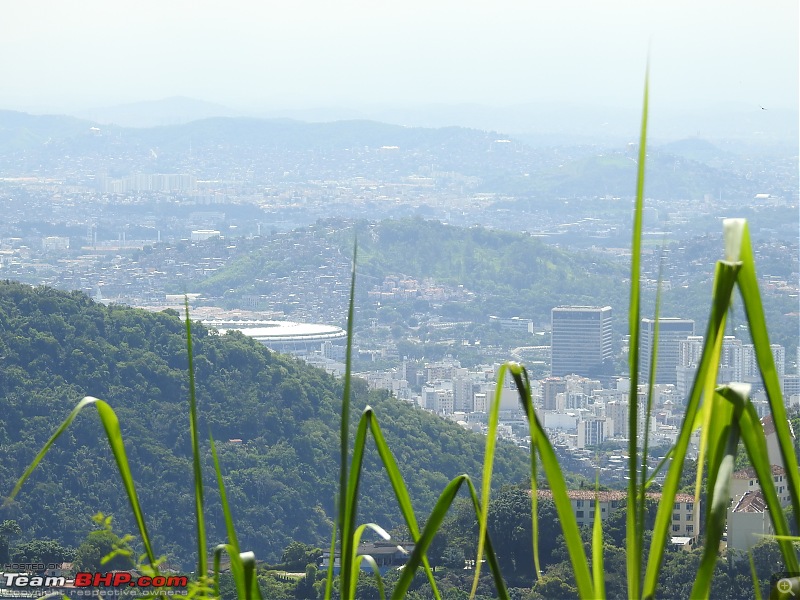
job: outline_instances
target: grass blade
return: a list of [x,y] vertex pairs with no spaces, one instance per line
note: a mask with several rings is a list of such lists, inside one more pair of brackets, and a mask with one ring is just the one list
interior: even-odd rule
[[[733,404],[726,402],[721,395],[717,394],[707,403],[713,406],[712,432],[709,436],[710,449],[709,458],[709,477],[708,488],[711,492],[707,502],[704,549],[692,590],[691,598],[705,598],[709,596],[711,585],[719,551],[719,545],[724,531],[728,508],[730,504],[730,481],[734,470],[740,435],[739,417],[742,408],[735,410]],[[748,393],[749,386],[745,387],[744,394]]]
[[[357,239],[354,243],[347,325],[345,372],[343,384],[340,435],[340,471],[339,490],[335,507],[337,518],[333,528],[329,565],[326,580],[325,600],[330,600],[333,587],[333,566],[337,535],[336,531],[338,527],[341,544],[345,543],[345,515],[348,511],[345,500],[348,483],[348,476],[347,461],[349,449],[350,396],[352,373],[352,348],[354,313],[354,304],[356,277],[357,247]],[[341,556],[345,556],[343,547]]]
[[[655,303],[653,336],[649,369],[645,413],[645,427],[643,439],[643,448],[641,460],[641,471],[639,487],[638,512],[637,519],[640,526],[638,531],[639,539],[639,549],[644,547],[645,497],[646,491],[648,486],[647,467],[649,451],[650,420],[652,412],[652,402],[657,370],[658,356],[658,344],[660,329],[660,310],[663,274],[664,256],[663,247],[659,267]],[[637,387],[636,397],[638,410],[638,385]]]
[[[390,538],[389,534],[381,527],[373,523],[368,523],[358,527],[355,531],[353,536],[352,551],[352,570],[351,577],[354,582],[357,582],[362,560],[366,560],[371,566],[376,576],[378,588],[382,599],[385,598],[383,582],[377,565],[372,556],[366,555],[358,555],[358,549],[364,531],[368,528],[377,533],[383,540],[388,541]],[[355,594],[355,585],[353,588],[353,597]]]
[[592,535],[592,571],[594,588],[597,600],[604,600],[606,597],[605,584],[605,575],[603,551],[604,551],[603,536],[600,502],[598,501],[599,483],[599,474],[596,475],[595,490],[595,511]]
[[638,516],[637,473],[637,452],[638,396],[637,389],[639,372],[640,300],[640,266],[644,192],[649,96],[649,66],[645,81],[637,170],[636,194],[632,240],[631,281],[630,285],[629,322],[630,345],[629,356],[630,389],[629,398],[629,476],[626,528],[628,597],[639,598],[641,559]]
[[[367,419],[377,450],[389,477],[392,487],[403,517],[415,544],[418,540],[420,535],[419,528],[408,491],[393,455],[388,446],[383,435],[372,407],[366,407],[361,419]],[[435,598],[440,598],[439,594],[427,556],[425,554],[422,559],[425,570]]]
[[758,286],[754,259],[748,226],[745,222],[740,225],[732,220],[726,220],[724,226],[733,230],[741,236],[739,244],[739,256],[735,258],[741,261],[738,283],[753,342],[757,360],[767,396],[778,439],[783,465],[787,475],[796,527],[800,530],[800,473],[792,439],[777,373],[772,355],[762,303]]
[[352,564],[355,554],[355,524],[358,501],[358,496],[363,458],[366,443],[367,425],[367,420],[363,417],[359,422],[354,443],[353,453],[349,474],[347,488],[343,500],[343,513],[340,549],[341,564],[340,571],[340,592],[343,598],[349,598],[354,595],[356,582],[352,577]]
[[[252,591],[253,587],[252,582],[246,582],[247,574],[246,574],[242,558],[243,554],[238,551],[232,544],[220,544],[215,549],[213,555],[213,588],[217,597],[220,597],[219,586],[219,580],[221,557],[222,551],[229,555],[230,561],[231,574],[234,580],[237,596],[239,600],[252,600]],[[256,581],[256,588],[260,598],[260,590]]]
[[662,487],[662,497],[657,511],[642,591],[643,598],[652,598],[655,593],[666,541],[670,537],[674,500],[677,493],[690,440],[698,419],[703,391],[702,385],[706,373],[712,366],[712,347],[717,338],[724,335],[725,320],[739,265],[718,261],[714,277],[711,308],[699,367],[690,394],[684,418],[672,455],[673,459]]
[[191,327],[191,322],[189,314],[188,296],[185,300],[185,325],[187,337],[187,344],[189,379],[190,430],[192,449],[194,481],[194,491],[196,518],[196,524],[198,555],[198,573],[200,577],[206,577],[208,573],[205,525],[204,516],[204,495],[202,479],[202,470],[200,456],[196,396]]
[[481,565],[488,525],[488,515],[491,486],[497,431],[499,420],[499,409],[501,400],[502,388],[505,374],[508,369],[508,364],[503,364],[498,373],[494,397],[489,412],[481,485],[480,503],[482,507],[481,512],[478,518],[479,528],[478,546],[472,587],[470,595],[471,598],[475,596],[479,580]]
[[[245,585],[242,565],[239,559],[240,550],[231,513],[228,502],[223,478],[214,442],[213,437],[209,436],[212,455],[226,528],[228,543],[217,547],[225,549],[231,557],[231,572],[234,579],[240,600],[245,600],[244,595]],[[219,569],[219,563],[216,551],[215,550],[214,577],[214,585],[217,595],[219,595],[219,585],[218,581]]]
[[645,483],[645,487],[646,489],[650,488],[655,481],[656,476],[658,475],[667,463],[672,457],[674,451],[674,447],[671,447],[665,455],[660,461],[649,477]]
[[239,546],[231,513],[228,502],[223,478],[213,438],[214,437],[210,436],[210,444],[213,462],[217,479],[218,486],[228,539],[228,542],[236,553],[239,554]]
[[[529,425],[532,440],[536,442],[532,451],[538,451],[541,462],[551,490],[573,569],[579,593],[582,598],[595,598],[596,594],[591,573],[575,515],[572,510],[565,480],[555,452],[535,412],[531,411],[531,418]],[[527,375],[523,376],[524,369],[517,364],[508,365],[521,398],[525,396],[524,382]]]
[[[531,439],[530,456],[531,474],[530,478],[531,498],[532,544],[534,564],[537,580],[543,578],[540,563],[539,544],[538,509],[538,470],[536,454],[536,447],[533,430],[530,434]],[[530,382],[527,370],[523,369],[518,365],[511,364],[510,368],[518,389],[519,397],[529,423],[533,420],[534,410]],[[518,383],[515,374],[515,370],[520,379]]]
[[379,593],[380,600],[385,600],[385,590],[379,567],[373,557],[369,555],[361,555],[356,557],[355,566],[358,573],[362,561],[367,562],[370,566],[375,577]]
[[260,588],[257,578],[256,561],[254,553],[250,552],[244,552],[239,554],[241,561],[244,575],[245,589],[245,600],[263,600]]
[[[499,564],[491,541],[491,537],[487,531],[485,542],[485,546],[487,561],[493,576],[497,593],[499,599],[504,600],[509,599],[509,594],[502,576]],[[467,476],[465,482],[467,486],[476,516],[482,513],[477,492],[471,480]]]
[[[771,467],[769,463],[767,446],[761,422],[752,403],[747,402],[742,413],[741,422],[741,436],[748,454],[751,464],[756,472],[764,499],[771,517],[776,537],[788,571],[800,572],[800,566],[791,539],[789,527],[774,486]],[[728,399],[735,402],[737,398],[727,395]]]
[[[477,493],[468,475],[460,475],[452,480],[445,488],[441,494],[422,531],[418,542],[402,572],[399,580],[391,596],[392,600],[402,600],[405,596],[417,570],[423,559],[427,550],[440,527],[462,484],[467,483],[477,518],[483,513]],[[485,548],[486,558],[493,576],[499,600],[510,600],[509,594],[502,576],[488,532],[485,539]]]
[[153,551],[128,461],[118,419],[113,409],[105,402],[96,398],[86,396],[80,401],[48,440],[19,479],[11,493],[4,503],[4,507],[10,503],[55,442],[74,420],[83,408],[92,405],[96,407],[103,426],[127,495],[145,550],[148,561],[153,569],[157,569],[157,561]]

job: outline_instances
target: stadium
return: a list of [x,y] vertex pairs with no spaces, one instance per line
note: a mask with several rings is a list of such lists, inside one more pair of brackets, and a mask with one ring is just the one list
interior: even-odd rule
[[320,350],[322,344],[329,342],[334,345],[345,345],[346,331],[339,327],[319,324],[311,324],[283,321],[243,320],[208,320],[202,322],[206,327],[217,330],[223,334],[229,331],[239,331],[244,334],[255,339],[275,352],[294,354],[298,356],[305,356],[312,352]]

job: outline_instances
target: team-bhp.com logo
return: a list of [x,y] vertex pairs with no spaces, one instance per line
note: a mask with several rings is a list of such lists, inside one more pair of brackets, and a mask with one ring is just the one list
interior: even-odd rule
[[188,583],[186,576],[141,576],[134,578],[129,572],[101,573],[79,572],[75,574],[74,583],[74,587],[120,587],[124,586],[146,588],[181,587],[185,588]]
[[128,572],[121,571],[108,573],[90,572],[77,572],[73,578],[67,578],[63,576],[47,576],[33,575],[26,573],[0,573],[0,581],[7,588],[142,588],[150,589],[161,588],[186,588],[188,584],[187,576],[135,576]]

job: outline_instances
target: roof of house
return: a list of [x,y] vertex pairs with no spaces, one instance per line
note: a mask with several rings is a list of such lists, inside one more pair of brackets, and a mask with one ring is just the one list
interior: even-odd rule
[[[735,479],[757,479],[757,475],[755,469],[751,466],[744,469],[739,470],[733,473],[732,478]],[[773,476],[785,475],[786,473],[785,469],[778,465],[771,465],[771,471]]]
[[[774,419],[773,415],[770,413],[761,419],[762,427],[764,431],[764,436],[770,436],[776,432]],[[794,432],[790,421],[787,420],[787,422],[791,436],[795,439],[795,432]]]
[[760,489],[755,491],[749,491],[742,495],[734,507],[732,512],[739,513],[761,513],[765,512],[766,506],[766,502]]

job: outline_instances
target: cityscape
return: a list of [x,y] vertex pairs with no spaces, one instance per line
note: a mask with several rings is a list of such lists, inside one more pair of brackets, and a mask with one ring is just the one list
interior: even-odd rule
[[787,0],[758,5],[700,2],[636,3],[417,2],[169,3],[141,0],[134,9],[94,0],[79,3],[48,1],[8,5],[0,27],[0,167],[0,442],[0,600],[46,596],[187,595],[203,600],[373,600],[615,598],[793,597],[800,593],[800,226],[798,3]]
[[[56,159],[46,167],[50,177],[17,177],[31,160],[48,160],[39,150],[26,150],[5,165],[0,197],[6,219],[0,232],[0,277],[84,292],[100,303],[121,303],[153,311],[178,310],[188,301],[191,317],[222,333],[237,329],[277,352],[287,352],[340,378],[345,372],[345,332],[353,242],[361,234],[366,253],[375,253],[383,240],[410,228],[433,235],[463,231],[485,238],[503,234],[579,256],[590,273],[602,264],[611,278],[625,275],[628,208],[620,196],[575,194],[550,204],[539,204],[529,190],[521,197],[492,189],[487,180],[534,160],[543,169],[556,160],[584,161],[588,149],[570,147],[542,150],[465,129],[455,147],[435,150],[436,131],[420,146],[407,148],[392,144],[341,153],[334,138],[306,162],[297,155],[292,172],[279,165],[256,169],[232,154],[226,172],[212,181],[205,166],[226,164],[209,148],[196,143],[172,154],[173,164],[192,167],[191,174],[157,174],[158,163],[129,162],[130,176],[116,166],[117,178],[106,175],[110,157]],[[534,407],[560,458],[570,471],[609,485],[622,485],[628,475],[621,448],[628,436],[630,384],[627,362],[628,339],[623,327],[626,297],[604,289],[605,298],[577,294],[567,286],[562,297],[547,296],[515,314],[502,298],[453,271],[434,276],[406,261],[406,272],[357,264],[354,352],[357,377],[407,403],[478,433],[486,433],[488,409],[497,397],[500,403],[499,436],[527,449],[531,434],[511,378],[496,392],[500,364],[513,359],[529,367]],[[763,183],[744,178],[743,189],[724,191],[739,202],[705,193],[698,203],[667,198],[647,201],[644,232],[659,244],[642,256],[645,290],[686,294],[687,289],[707,290],[713,262],[720,252],[721,236],[706,233],[723,210],[754,211],[756,253],[765,269],[759,275],[770,317],[780,319],[779,335],[770,348],[788,409],[800,405],[797,334],[798,270],[796,172],[776,177],[775,158],[763,154]],[[641,319],[640,377],[637,389],[639,443],[654,448],[649,465],[654,469],[677,438],[703,346],[704,317],[691,303],[668,305],[668,316]],[[754,407],[762,418],[770,413],[753,346],[740,322],[722,343],[719,380],[750,383]],[[250,164],[288,159],[267,153],[246,155]],[[647,387],[652,351],[659,352],[651,395]],[[671,157],[675,167],[695,172],[699,163]],[[91,126],[89,144],[104,139],[105,131]],[[565,299],[605,301],[612,304],[564,304]],[[631,149],[607,149],[605,156],[629,156]],[[150,150],[150,161],[163,161],[167,152]],[[693,439],[689,456],[697,456],[699,438]],[[648,397],[652,398],[649,422],[644,422]],[[452,165],[435,168],[422,165],[450,161]],[[339,178],[325,167],[333,159]],[[343,167],[345,156],[358,168]],[[123,133],[115,144],[126,149]]]

